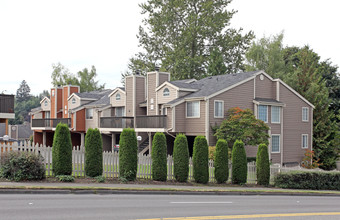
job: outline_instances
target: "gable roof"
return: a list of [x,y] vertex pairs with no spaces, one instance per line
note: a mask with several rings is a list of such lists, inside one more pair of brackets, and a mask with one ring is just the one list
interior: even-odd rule
[[46,95],[40,102],[41,105],[44,101],[45,100],[47,99],[49,102],[50,100]]
[[[80,95],[83,97],[93,97],[91,98],[95,100],[94,101],[87,103],[76,108],[72,109],[72,112],[75,112],[85,108],[101,107],[106,106],[110,104],[110,99],[109,94],[112,93],[113,90],[107,89],[108,90],[90,92],[90,93],[94,93],[96,95],[90,95],[87,93],[84,95]],[[94,99],[94,97],[99,97],[96,99]],[[90,98],[86,98],[84,99],[88,99]],[[81,93],[80,93],[78,94],[83,94]]]
[[119,90],[123,93],[125,94],[125,88],[123,87],[116,87],[108,96],[110,97],[116,92]]

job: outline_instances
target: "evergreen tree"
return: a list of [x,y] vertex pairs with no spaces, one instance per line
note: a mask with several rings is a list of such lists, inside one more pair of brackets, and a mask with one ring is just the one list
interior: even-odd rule
[[26,82],[27,81],[23,80],[20,85],[20,86],[17,91],[16,94],[16,99],[19,101],[17,102],[27,101],[30,97],[30,88]]
[[174,164],[174,171],[175,179],[180,182],[186,182],[188,178],[189,170],[189,152],[187,139],[185,135],[183,134],[177,134],[174,143],[174,150],[173,154]]
[[216,154],[214,166],[215,166],[215,178],[218,184],[219,183],[223,183],[227,181],[228,179],[229,174],[228,161],[228,146],[226,141],[222,139],[219,139],[216,144]]
[[137,153],[138,150],[136,134],[134,130],[135,129],[125,128],[121,134],[120,137],[119,146],[120,144],[119,151],[119,173],[120,177],[129,181],[132,181],[136,179],[138,158]]
[[152,176],[153,180],[160,181],[166,181],[167,179],[167,157],[166,153],[167,149],[166,140],[164,133],[158,132],[154,135],[152,143],[152,154],[151,152],[152,160]]
[[94,177],[102,175],[103,171],[103,149],[102,138],[99,130],[96,127],[95,129],[89,128],[87,131],[85,138],[85,173],[87,176]]
[[233,147],[232,152],[232,183],[235,184],[245,184],[247,181],[247,161],[246,154],[243,141],[237,140],[236,140]]
[[197,136],[194,141],[193,158],[193,174],[195,181],[195,182],[204,184],[208,183],[209,179],[208,155],[208,146],[206,138],[203,136]]
[[53,171],[55,176],[62,175],[71,175],[72,173],[72,147],[70,131],[69,130],[68,125],[60,123],[59,123],[56,128],[55,133],[53,138],[52,153],[52,163]]
[[268,148],[266,144],[260,144],[258,148],[258,150],[256,160],[256,168],[257,184],[261,185],[265,185],[265,186],[269,185],[270,177],[270,166],[269,159]]

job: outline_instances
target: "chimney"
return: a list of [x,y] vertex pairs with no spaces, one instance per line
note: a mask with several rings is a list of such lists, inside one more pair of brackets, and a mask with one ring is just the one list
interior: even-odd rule
[[141,71],[138,69],[135,71],[135,75],[139,76]]
[[160,67],[156,65],[155,67],[155,71],[158,72],[159,72],[160,68]]

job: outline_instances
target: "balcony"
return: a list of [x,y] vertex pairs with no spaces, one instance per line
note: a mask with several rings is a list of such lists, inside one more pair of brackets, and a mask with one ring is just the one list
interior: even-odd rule
[[63,123],[68,125],[70,128],[71,124],[71,119],[69,118],[58,118],[54,119],[48,118],[44,118],[46,119],[32,119],[32,128],[56,128],[56,127],[59,123]]
[[158,128],[165,129],[167,128],[167,116],[165,115],[150,115],[148,116],[136,116],[136,128],[153,128],[160,129]]
[[3,115],[8,114],[14,115],[14,95],[10,95],[0,94],[0,113],[5,114]]
[[100,120],[100,128],[134,128],[134,118],[132,117],[101,117]]

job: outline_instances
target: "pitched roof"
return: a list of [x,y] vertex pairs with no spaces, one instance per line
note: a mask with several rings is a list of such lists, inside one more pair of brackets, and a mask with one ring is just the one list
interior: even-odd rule
[[[94,99],[98,99],[102,97],[104,93],[105,95],[108,90],[103,90],[101,91],[93,91],[89,92],[75,93],[74,94],[81,98]],[[112,91],[111,89],[110,91]]]
[[97,100],[86,104],[83,106],[101,106],[110,104],[110,99],[108,95],[114,90],[106,89],[108,90],[104,90],[101,94],[100,98]]

